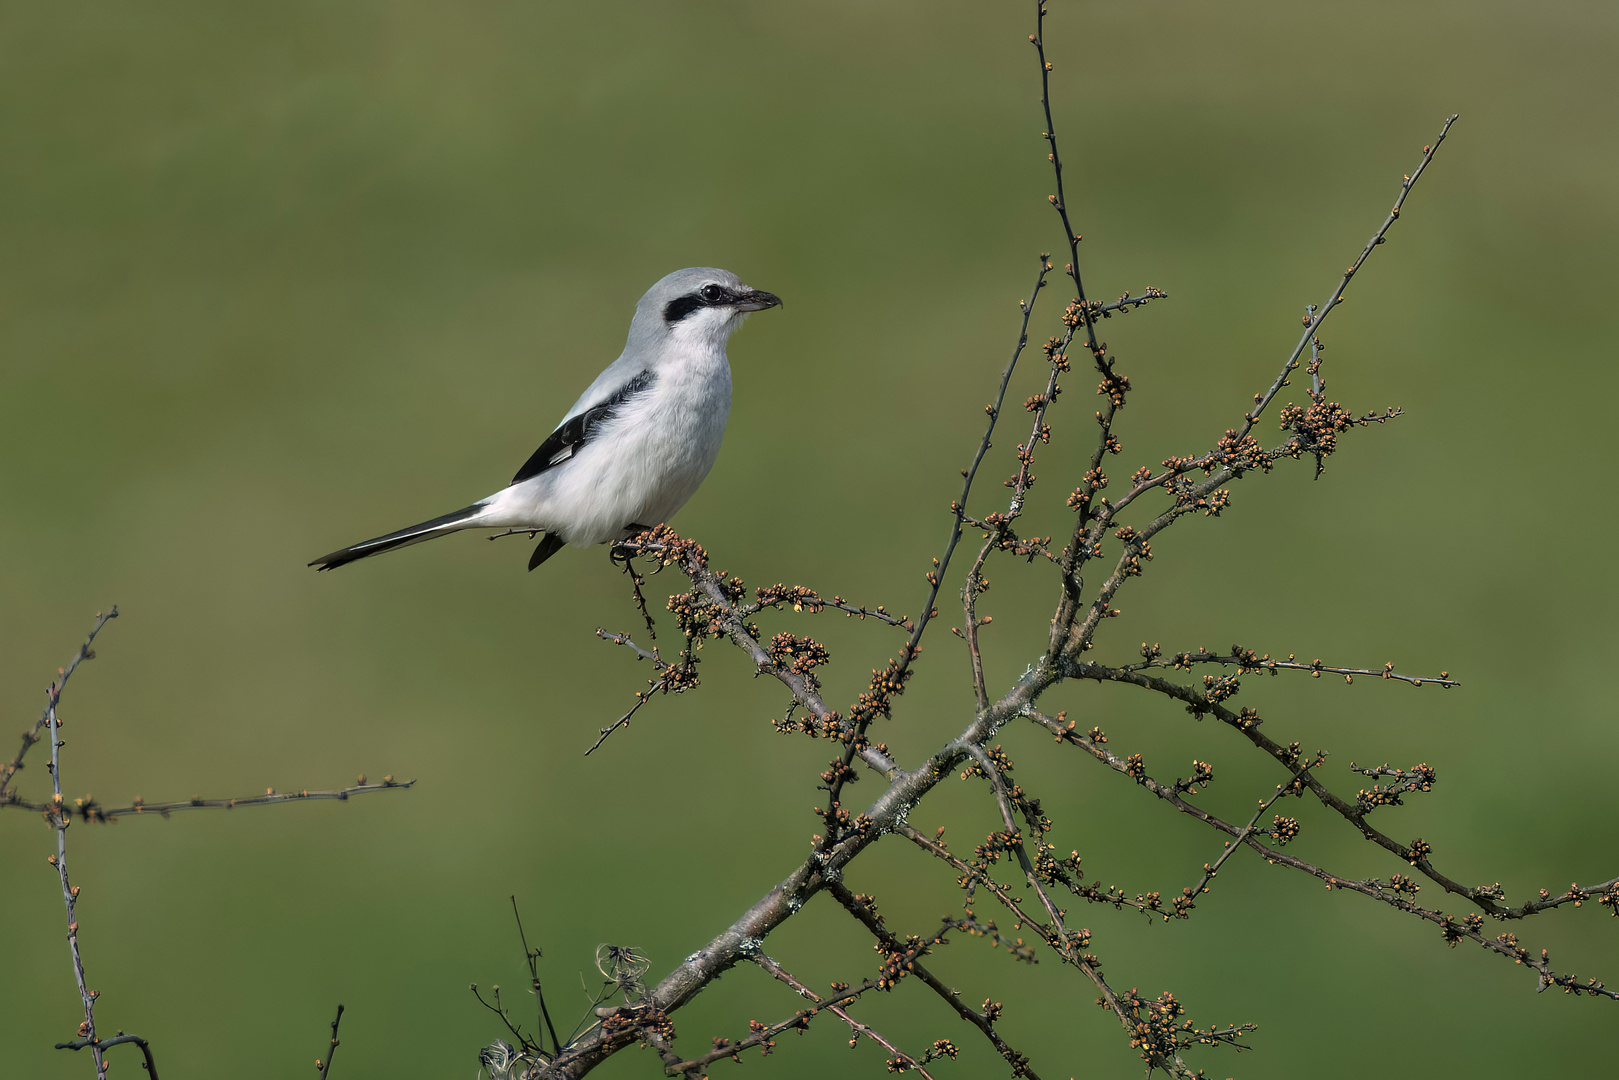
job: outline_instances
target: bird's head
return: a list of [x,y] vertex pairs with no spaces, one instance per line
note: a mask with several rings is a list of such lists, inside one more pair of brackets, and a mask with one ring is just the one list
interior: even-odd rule
[[751,288],[730,272],[718,268],[694,267],[676,271],[664,277],[645,294],[638,305],[635,324],[661,336],[698,343],[707,341],[722,344],[750,313],[781,305],[781,300],[773,294]]

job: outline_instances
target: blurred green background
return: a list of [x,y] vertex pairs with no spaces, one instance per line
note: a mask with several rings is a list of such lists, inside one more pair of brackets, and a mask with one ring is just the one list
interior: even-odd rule
[[[335,1002],[349,1006],[335,1077],[465,1076],[497,1029],[466,984],[523,984],[506,897],[519,896],[560,1019],[583,1011],[578,982],[598,941],[639,945],[661,973],[712,936],[802,857],[828,746],[770,731],[786,699],[726,646],[708,649],[699,692],[657,702],[592,758],[580,754],[647,676],[592,631],[637,623],[604,552],[571,550],[526,576],[526,544],[459,537],[317,577],[303,563],[321,552],[464,504],[501,485],[621,343],[633,301],[670,268],[720,264],[787,299],[732,341],[737,394],[725,453],[677,524],[754,585],[785,580],[914,613],[1040,252],[1060,244],[1039,131],[1029,3],[388,3],[4,5],[0,15],[0,647],[6,754],[99,608],[122,609],[67,694],[66,786],[112,803],[343,784],[360,772],[418,778],[416,790],[353,801],[142,820],[70,833],[86,958],[102,1024],[150,1037],[165,1077],[308,1075]],[[1610,454],[1619,213],[1619,8],[1601,3],[1053,3],[1049,29],[1072,201],[1093,296],[1161,286],[1173,298],[1105,328],[1134,385],[1117,472],[1208,446],[1264,384],[1450,111],[1463,119],[1326,336],[1331,395],[1356,408],[1405,407],[1398,423],[1352,436],[1318,483],[1303,464],[1237,485],[1232,513],[1166,533],[1097,655],[1229,645],[1461,677],[1462,691],[1251,677],[1245,695],[1276,737],[1334,751],[1329,779],[1353,793],[1348,761],[1436,764],[1438,789],[1379,818],[1465,882],[1502,882],[1513,901],[1619,870],[1618,735],[1603,673],[1615,652]],[[1212,1075],[1342,1077],[1388,1062],[1419,1075],[1514,1076],[1611,1068],[1616,1006],[1535,992],[1531,974],[1365,900],[1239,857],[1189,922],[1155,926],[1105,908],[1078,910],[1115,986],[1175,991],[1200,1022],[1258,1021],[1253,1054],[1196,1054]],[[77,1025],[48,829],[16,811],[0,817],[0,1032],[8,1076],[86,1076],[91,1062],[49,1049]],[[1034,731],[1006,729],[1003,743],[1095,880],[1134,892],[1189,886],[1219,840]],[[1138,1075],[1136,1060],[1078,975],[1049,961],[1029,970],[969,938],[933,963],[970,1000],[1004,1000],[1006,1033],[1046,1075]],[[1277,780],[1233,735],[1131,690],[1068,684],[1046,700],[1170,779],[1194,756],[1215,764],[1209,807],[1239,816]],[[884,738],[910,763],[964,725],[971,701],[960,643],[938,633]],[[991,576],[990,679],[1002,686],[1037,652],[1053,594],[1049,572],[1008,564]],[[949,874],[885,843],[850,872],[900,930],[924,931],[958,904]],[[819,899],[768,945],[806,980],[862,979],[875,961],[864,933]],[[675,1018],[690,1047],[793,1012],[794,998],[755,970],[736,970]],[[1619,926],[1593,904],[1511,927],[1562,968],[1619,979]],[[1092,433],[1087,376],[1056,412],[1028,530],[1058,533]],[[913,1049],[948,1035],[965,1050],[940,1076],[1000,1075],[1001,1065],[921,988],[908,985],[862,1011]],[[829,698],[846,703],[899,642],[880,626],[788,615],[766,621],[830,643]],[[746,1072],[777,1077],[881,1074],[881,1054],[825,1021]],[[1297,851],[1348,875],[1403,870],[1309,807]],[[912,817],[965,843],[994,825],[981,788],[952,781]],[[975,509],[993,508],[1014,438],[1006,434]],[[635,1050],[600,1075],[661,1075]],[[37,751],[19,786],[38,798],[48,778]]]

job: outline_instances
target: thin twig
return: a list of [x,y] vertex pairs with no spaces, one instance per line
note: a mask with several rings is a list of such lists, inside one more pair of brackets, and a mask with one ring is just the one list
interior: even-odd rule
[[651,661],[657,669],[661,671],[669,665],[661,659],[655,646],[650,650],[644,649],[635,644],[629,634],[609,632],[602,628],[598,628],[595,633],[598,638],[629,648],[640,659]]
[[[1318,335],[1312,333],[1310,340],[1310,361],[1307,370],[1311,378],[1311,387],[1309,392],[1312,398],[1319,399],[1325,389],[1325,384],[1320,375],[1322,345]],[[1307,304],[1305,308],[1304,324],[1308,327],[1312,324],[1317,305]]]
[[[1079,609],[1080,569],[1099,547],[1102,536],[1125,508],[1146,492],[1168,485],[1187,472],[1200,469],[1213,474],[1173,508],[1170,521],[1191,509],[1187,502],[1202,499],[1238,473],[1229,468],[1219,468],[1224,458],[1217,452],[1195,458],[1177,459],[1156,476],[1143,469],[1129,490],[1113,503],[1098,498],[1094,510],[1091,503],[1101,483],[1089,478],[1075,497],[1080,512],[1064,563],[1064,595],[1051,630],[1050,652],[1081,650],[1089,646],[1090,633],[1075,635],[1067,631]],[[1430,162],[1457,117],[1449,117],[1434,144],[1425,147],[1417,170],[1405,178],[1393,209],[1340,280],[1326,303],[1309,315],[1303,334],[1268,390],[1256,395],[1254,408],[1245,413],[1241,427],[1228,433],[1230,445],[1238,445],[1248,438],[1258,417],[1285,384],[1325,319],[1341,302],[1349,281],[1369,257],[1372,250],[1384,242],[1409,193]],[[1098,474],[1102,447],[1108,443],[1114,406],[1111,402],[1106,413],[1097,414],[1104,431],[1088,477]],[[1381,416],[1368,416],[1367,420],[1382,420],[1398,414],[1398,409]]]
[[[1213,879],[1223,865],[1249,837],[1255,833],[1260,818],[1283,796],[1297,793],[1297,777],[1294,782],[1278,786],[1270,797],[1262,801],[1247,825],[1233,835],[1234,839],[1227,842],[1221,854],[1213,864],[1205,864],[1202,875],[1197,883],[1187,891],[1188,901],[1193,900],[1207,892]],[[1301,777],[1312,767],[1313,763],[1300,772]]]
[[646,628],[649,640],[656,642],[656,632],[653,618],[648,607],[647,601],[642,589],[645,580],[644,576],[637,572],[631,560],[625,559],[622,564],[623,572],[631,578],[632,584],[632,594],[635,605],[642,617]]
[[[215,799],[193,798],[188,800],[148,803],[138,797],[127,807],[106,808],[90,799],[77,799],[72,807],[61,805],[61,812],[68,818],[77,817],[88,822],[109,822],[126,817],[157,816],[165,818],[176,812],[201,809],[230,809],[314,800],[345,800],[357,795],[386,790],[403,790],[412,788],[416,780],[398,781],[389,776],[379,783],[360,783],[339,789],[280,792],[268,788],[264,794],[237,798]],[[13,798],[0,806],[51,814],[57,813],[56,805],[39,804]]]
[[138,1035],[121,1032],[111,1038],[95,1041],[88,1039],[80,1039],[69,1042],[55,1044],[55,1049],[78,1050],[89,1047],[102,1052],[113,1046],[124,1044],[133,1044],[138,1046],[143,1054],[143,1066],[146,1070],[150,1080],[159,1080],[153,1055],[148,1040]]
[[978,448],[968,469],[963,472],[962,491],[952,508],[953,519],[944,554],[928,577],[930,584],[928,599],[912,633],[910,643],[901,661],[903,671],[913,655],[930,620],[936,613],[936,600],[954,551],[963,532],[965,512],[978,469],[990,447],[997,421],[1004,406],[1007,389],[1019,359],[1027,344],[1028,325],[1040,292],[1052,267],[1044,253],[1039,258],[1040,268],[1028,301],[1020,301],[1022,319],[1016,344],[1001,379],[994,403],[986,409],[989,418]]
[[1379,669],[1337,667],[1324,664],[1318,659],[1308,663],[1297,662],[1292,654],[1285,660],[1277,660],[1237,648],[1230,654],[1222,655],[1200,650],[1196,653],[1182,653],[1162,658],[1156,647],[1143,645],[1143,651],[1151,654],[1146,660],[1122,666],[1121,670],[1134,671],[1152,668],[1189,669],[1193,664],[1209,663],[1227,666],[1236,665],[1245,673],[1257,671],[1273,673],[1280,670],[1303,671],[1318,677],[1322,674],[1343,675],[1348,682],[1356,675],[1404,682],[1417,687],[1430,684],[1445,688],[1460,687],[1461,681],[1449,678],[1449,672],[1441,672],[1440,676],[1412,676],[1395,672],[1392,662]]
[[[1064,925],[1063,915],[1044,887],[1029,857],[1019,829],[1015,822],[1004,776],[989,755],[979,746],[968,747],[969,754],[990,779],[1012,849],[1024,874],[1027,885],[1036,894],[1050,921],[1050,927],[1038,930],[1058,955],[1081,971],[1099,991],[1108,1008],[1114,1012],[1126,1032],[1131,1032],[1137,1023],[1136,1018],[1114,990],[1107,983],[1094,959],[1080,951],[1089,938],[1089,931],[1073,932]],[[1172,1054],[1163,1060],[1148,1060],[1174,1075],[1191,1077],[1192,1072],[1177,1055]],[[1039,925],[1022,916],[1033,925]]]
[[[1544,951],[1538,959],[1518,945],[1515,935],[1505,933],[1491,940],[1478,932],[1483,920],[1471,915],[1457,921],[1438,911],[1418,906],[1408,898],[1417,894],[1410,881],[1385,883],[1372,879],[1363,881],[1338,875],[1263,843],[1258,837],[1264,830],[1238,827],[1182,799],[1170,785],[1161,784],[1097,744],[1093,739],[1050,717],[1029,710],[1030,717],[1064,741],[1079,747],[1116,771],[1130,776],[1134,781],[1176,809],[1234,838],[1229,851],[1241,846],[1248,846],[1272,865],[1289,866],[1322,880],[1328,888],[1353,892],[1380,901],[1439,926],[1448,943],[1469,940],[1497,954],[1535,970],[1539,976],[1538,991],[1555,986],[1571,994],[1597,996],[1619,1001],[1619,992],[1609,990],[1597,979],[1581,982],[1576,975],[1556,973]],[[1578,903],[1619,886],[1619,878],[1598,886],[1572,887],[1571,892],[1540,909],[1568,902]],[[1313,765],[1298,770],[1296,776],[1307,788],[1315,782],[1305,775]],[[1499,918],[1523,917],[1521,910],[1502,913]]]
[[[1066,269],[1076,285],[1078,322],[1070,322],[1060,350],[1064,356],[1078,326],[1084,326],[1087,348],[1103,380],[1101,389],[1110,390],[1118,385],[1104,344],[1098,341],[1091,309],[1084,292],[1077,251],[1081,236],[1074,229],[1068,215],[1062,165],[1050,100],[1050,74],[1054,66],[1047,60],[1044,47],[1044,19],[1047,13],[1044,0],[1036,0],[1037,24],[1030,41],[1035,46],[1040,67],[1041,103],[1046,126],[1043,135],[1047,142],[1056,191],[1049,199],[1061,219],[1071,259]],[[1118,444],[1112,433],[1112,423],[1123,400],[1122,392],[1109,392],[1106,407],[1095,415],[1099,428],[1090,468],[1074,498],[1079,514],[1072,540],[1064,554],[1062,565],[1063,596],[1050,633],[1048,653],[1055,654],[1063,644],[1063,636],[1079,609],[1082,584],[1079,573],[1085,562],[1085,549],[1081,543],[1092,513],[1092,502],[1105,482],[1100,466],[1108,451],[1117,452]],[[1052,389],[1056,389],[1054,366]]]
[[[822,999],[768,956],[760,953],[752,958],[755,963],[768,973],[792,988],[803,997],[827,1009],[846,1023],[857,1036],[862,1035],[876,1042],[906,1066],[929,1080],[934,1080],[918,1060],[900,1049],[888,1039],[869,1025],[855,1019],[839,1004],[823,1003]],[[890,1071],[895,1071],[890,1062]]]
[[[585,756],[591,756],[615,731],[628,726],[635,714],[659,692],[668,692],[672,681],[690,661],[689,655],[683,655],[682,664],[671,664],[661,659],[656,646],[649,650],[639,647],[628,634],[612,633],[598,627],[596,634],[598,638],[626,647],[636,654],[638,660],[650,660],[659,676],[649,681],[649,689],[637,692],[635,704],[615,721],[601,729],[596,740],[585,752]],[[649,632],[651,628],[650,615],[646,614],[645,602],[639,591],[640,578],[637,574],[637,594],[642,612],[646,616]],[[628,567],[630,562],[626,559],[623,564]]]
[[[638,660],[649,660],[659,673],[659,677],[649,681],[649,689],[637,692],[635,704],[615,721],[601,729],[596,740],[585,752],[585,756],[592,754],[616,731],[628,725],[633,717],[657,692],[665,690],[668,685],[668,674],[675,666],[661,659],[656,646],[648,650],[637,645],[627,633],[614,633],[598,627],[596,634],[598,638],[626,647],[636,654]],[[640,596],[639,583],[637,583],[637,594],[643,614],[646,612],[644,598]],[[650,631],[650,616],[647,615],[648,627]]]
[[816,999],[816,1008],[795,1013],[793,1017],[758,1029],[745,1038],[733,1042],[729,1040],[716,1040],[716,1048],[708,1053],[687,1061],[681,1061],[666,1068],[669,1073],[687,1073],[700,1071],[710,1064],[725,1058],[739,1059],[739,1055],[746,1050],[771,1043],[776,1036],[791,1030],[805,1030],[809,1021],[821,1011],[849,1003],[880,984],[877,979],[869,979],[829,997]]
[[49,722],[50,712],[59,700],[68,680],[82,661],[94,658],[93,641],[108,621],[119,616],[117,608],[114,604],[107,613],[98,613],[92,629],[74,656],[64,668],[59,669],[57,678],[49,688],[45,710],[29,731],[23,733],[21,746],[16,756],[9,762],[0,767],[0,801],[4,801],[9,795],[7,789],[14,776],[23,766],[23,759],[32,745],[39,740],[40,732]]
[[892,615],[882,604],[875,607],[852,604],[837,594],[828,600],[809,587],[779,585],[756,588],[756,602],[738,606],[738,617],[747,618],[767,608],[779,610],[790,605],[794,611],[817,613],[827,608],[832,608],[861,619],[870,618],[908,631],[914,629],[914,623],[908,617]]
[[1053,169],[1056,193],[1049,197],[1062,222],[1065,241],[1070,253],[1070,261],[1065,270],[1073,281],[1083,314],[1083,323],[1089,347],[1093,355],[1100,350],[1094,332],[1094,319],[1086,297],[1077,255],[1077,245],[1082,238],[1074,229],[1068,215],[1062,165],[1050,103],[1050,74],[1054,66],[1046,60],[1043,35],[1044,19],[1047,13],[1044,0],[1036,0],[1037,16],[1037,31],[1029,39],[1036,48],[1040,65],[1041,81],[1041,102],[1046,126],[1043,135],[1049,146],[1049,159]]
[[[78,938],[79,925],[76,914],[76,905],[80,890],[70,883],[66,854],[66,836],[72,817],[65,810],[61,787],[61,748],[65,745],[61,739],[57,706],[70,668],[63,671],[48,691],[45,716],[50,742],[50,771],[52,782],[52,798],[46,819],[56,828],[57,852],[50,860],[58,871],[65,906],[71,962],[83,1007],[84,1019],[78,1030],[79,1038],[89,1044],[99,1080],[104,1080],[108,1066],[97,1034],[94,1008],[99,992],[88,988]],[[115,610],[100,618],[72,666],[90,655],[89,643],[107,620],[117,615]]]
[[1261,414],[1286,383],[1288,375],[1294,370],[1304,350],[1310,346],[1322,322],[1341,303],[1350,281],[1366,262],[1373,250],[1385,242],[1387,233],[1398,218],[1407,198],[1459,117],[1453,114],[1445,120],[1438,136],[1432,144],[1423,148],[1421,160],[1413,173],[1403,178],[1402,187],[1389,213],[1355,260],[1346,270],[1335,288],[1318,310],[1310,312],[1301,336],[1272,385],[1255,399],[1255,406],[1246,415],[1238,436],[1248,435]]
[[636,703],[617,719],[599,730],[597,738],[585,752],[584,756],[589,756],[602,746],[611,735],[621,728],[627,727],[636,713],[651,700],[654,691],[663,687],[660,680],[651,691],[638,691]]
[[[754,634],[746,620],[745,609],[733,603],[722,578],[707,567],[707,555],[701,546],[677,536],[669,529],[654,537],[636,538],[623,542],[620,547],[638,554],[656,557],[669,562],[678,562],[706,606],[714,627],[750,656],[758,673],[771,675],[788,689],[796,701],[822,722],[832,723],[837,715],[826,704],[818,689],[805,674],[775,660]],[[876,772],[886,776],[894,773],[898,766],[886,753],[856,738],[850,745],[854,753]]]
[[1030,1066],[1028,1057],[1015,1049],[1005,1041],[986,1014],[976,1011],[962,1001],[958,992],[950,988],[928,969],[916,962],[912,967],[912,973],[933,991],[963,1019],[975,1026],[992,1046],[1013,1068],[1013,1077],[1025,1077],[1029,1080],[1040,1080],[1039,1074]]
[[[272,789],[261,796],[227,800],[194,799],[184,802],[148,804],[138,798],[128,807],[107,809],[87,797],[69,806],[62,792],[62,722],[57,710],[67,681],[80,662],[95,657],[91,645],[105,624],[118,614],[116,607],[98,616],[95,625],[71,663],[58,671],[58,677],[50,686],[42,722],[25,735],[21,752],[2,772],[7,781],[22,767],[22,758],[44,726],[50,736],[51,801],[43,804],[29,803],[10,790],[0,796],[0,805],[40,812],[56,832],[56,853],[48,859],[57,869],[65,904],[71,962],[85,1013],[75,1041],[56,1044],[58,1049],[91,1049],[98,1078],[104,1080],[109,1066],[104,1049],[131,1042],[141,1048],[150,1080],[157,1080],[155,1061],[148,1041],[140,1036],[120,1032],[112,1038],[100,1039],[97,1034],[95,1004],[100,992],[89,988],[79,942],[79,925],[76,908],[81,889],[70,882],[65,838],[75,816],[86,822],[110,822],[127,815],[157,814],[164,817],[178,810],[259,805],[304,799],[342,799],[368,791],[411,787],[414,781],[398,783],[390,775],[380,784],[367,784],[363,775],[356,786],[339,790],[276,794]],[[336,1024],[334,1020],[332,1047],[336,1047]],[[326,1077],[326,1068],[321,1066],[320,1077]]]
[[[1039,257],[1039,270],[1028,300],[1019,302],[1022,318],[1017,339],[1001,379],[994,402],[986,408],[988,419],[985,430],[969,467],[963,471],[962,492],[952,506],[952,521],[943,555],[927,575],[930,588],[922,613],[917,619],[906,646],[902,649],[895,675],[895,685],[902,687],[912,661],[919,651],[921,639],[933,617],[937,614],[937,599],[952,558],[964,530],[966,508],[978,470],[988,451],[1013,373],[1028,341],[1028,324],[1052,266],[1043,252]],[[841,802],[844,777],[865,734],[863,724],[856,729],[843,758],[843,767],[832,782],[829,798],[829,812],[835,812]]]
[[994,547],[994,538],[987,538],[963,579],[961,598],[964,612],[963,635],[968,647],[969,658],[976,708],[981,712],[988,704],[979,633],[984,622],[979,619],[976,608],[977,595],[988,586],[982,578],[982,568],[989,553]]
[[554,1052],[561,1053],[562,1044],[553,1025],[547,1009],[537,969],[537,962],[541,957],[541,950],[529,948],[514,894],[510,898],[531,979],[531,988],[537,999],[540,1017],[553,1040]]
[[497,1016],[513,1037],[517,1039],[522,1050],[543,1054],[542,1048],[522,1032],[519,1026],[512,1021],[499,997],[499,985],[492,987],[495,1000],[491,1002],[484,999],[477,984],[473,982],[469,988],[480,1005]]
[[[905,970],[918,977],[962,1016],[979,1029],[1014,1070],[1013,1075],[1039,1080],[1038,1074],[1030,1067],[1028,1058],[1015,1050],[995,1031],[989,1018],[972,1010],[959,1000],[959,995],[947,987],[922,965],[917,958],[911,957],[904,965]],[[867,928],[883,947],[891,952],[904,949],[897,937],[883,925],[881,918],[840,882],[833,882],[829,889],[842,906],[858,921]]]
[[1067,668],[1070,677],[1134,685],[1154,691],[1191,706],[1195,713],[1212,715],[1234,729],[1297,776],[1309,791],[1322,803],[1358,829],[1366,839],[1413,866],[1446,891],[1464,897],[1492,917],[1500,919],[1521,918],[1571,902],[1581,902],[1611,885],[1598,886],[1595,894],[1575,888],[1559,898],[1548,893],[1542,900],[1514,908],[1497,903],[1498,895],[1490,888],[1465,886],[1440,872],[1430,861],[1427,853],[1393,839],[1366,820],[1372,808],[1343,800],[1324,786],[1314,775],[1306,775],[1289,763],[1296,754],[1260,732],[1257,717],[1235,713],[1201,691],[1155,676],[1095,664],[1075,663]]
[[344,1012],[344,1005],[338,1004],[335,1017],[331,1023],[331,1034],[329,1048],[324,1060],[317,1059],[316,1065],[320,1080],[327,1080],[328,1073],[337,1048],[339,1044],[338,1031],[341,1018]]

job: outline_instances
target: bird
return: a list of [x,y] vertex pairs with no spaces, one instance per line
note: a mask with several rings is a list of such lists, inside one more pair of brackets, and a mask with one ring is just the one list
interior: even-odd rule
[[531,572],[568,544],[584,547],[625,539],[669,520],[695,493],[718,457],[733,392],[726,343],[749,313],[781,306],[779,296],[747,286],[733,273],[712,267],[691,267],[666,274],[643,295],[636,307],[623,352],[599,374],[505,488],[462,509],[334,551],[307,564],[327,571],[357,560],[469,529],[544,532],[527,564]]

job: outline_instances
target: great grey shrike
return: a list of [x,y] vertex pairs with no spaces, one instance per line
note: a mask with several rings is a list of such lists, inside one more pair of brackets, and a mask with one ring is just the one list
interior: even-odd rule
[[726,352],[727,341],[749,313],[781,305],[778,296],[750,288],[725,269],[697,267],[675,271],[658,281],[638,302],[623,353],[599,375],[504,489],[460,510],[332,552],[308,564],[322,570],[469,528],[545,532],[528,562],[531,571],[567,544],[589,546],[621,539],[668,520],[693,495],[716,461],[731,403],[731,375]]

